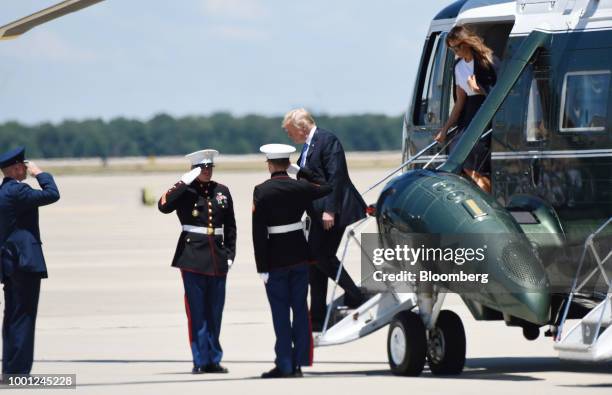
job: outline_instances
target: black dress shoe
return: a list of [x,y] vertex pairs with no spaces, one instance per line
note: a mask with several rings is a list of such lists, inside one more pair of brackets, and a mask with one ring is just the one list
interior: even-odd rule
[[194,366],[192,370],[192,374],[201,374],[205,373],[204,368],[200,366]]
[[301,369],[301,367],[297,367],[294,369],[293,376],[293,377],[300,378],[304,377],[303,376],[303,373]]
[[344,297],[344,304],[348,307],[354,309],[360,307],[366,300],[364,296],[360,293],[358,296],[354,296],[350,294],[345,294]]
[[219,364],[209,364],[204,367],[204,372],[209,373],[227,373],[229,372],[228,369],[224,367]]
[[284,373],[277,367],[276,367],[271,370],[267,372],[264,372],[261,376],[261,378],[265,379],[274,378],[285,378],[296,377],[294,376],[295,372],[288,373]]

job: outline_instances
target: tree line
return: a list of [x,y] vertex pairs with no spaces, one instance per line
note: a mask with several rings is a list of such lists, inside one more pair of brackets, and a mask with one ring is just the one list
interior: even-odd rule
[[[45,123],[34,125],[26,125],[16,122],[0,123],[0,153],[21,144],[26,147],[28,156],[34,158],[64,158],[146,156],[160,156],[179,155],[210,147],[227,154],[256,153],[261,145],[272,142],[292,144],[281,127],[282,118],[254,115],[237,117],[227,113],[216,113],[209,116],[190,116],[175,118],[166,114],[159,114],[147,121],[142,121],[124,118],[116,118],[109,121],[94,119],[79,121],[67,120],[57,124]],[[402,116],[393,117],[373,114],[339,116],[319,115],[314,117],[318,126],[332,131],[338,136],[346,151],[400,150],[401,146]]]

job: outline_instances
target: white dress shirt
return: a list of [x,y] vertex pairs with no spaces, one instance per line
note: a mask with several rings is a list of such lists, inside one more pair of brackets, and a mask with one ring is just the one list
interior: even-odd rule
[[306,163],[306,160],[308,152],[309,151],[311,142],[316,130],[316,126],[313,126],[310,131],[308,136],[305,142],[306,145],[307,143],[307,147],[303,154],[302,159],[300,165],[300,167],[304,167]]

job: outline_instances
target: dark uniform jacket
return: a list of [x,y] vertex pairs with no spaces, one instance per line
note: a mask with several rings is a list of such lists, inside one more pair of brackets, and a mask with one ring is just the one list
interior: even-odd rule
[[60,198],[59,192],[52,176],[47,173],[41,173],[36,178],[42,190],[35,190],[27,184],[8,177],[4,179],[0,187],[0,280],[17,270],[24,272],[34,273],[42,278],[47,278],[47,269],[42,250],[42,244],[40,236],[38,207],[54,203]]
[[286,172],[279,172],[273,173],[270,179],[255,187],[253,199],[252,228],[256,264],[258,273],[262,273],[289,266],[307,262],[309,258],[308,246],[303,231],[299,230],[280,234],[268,234],[268,227],[293,224],[300,221],[303,214],[311,205],[314,200],[326,195],[331,192],[331,187],[325,184],[319,185],[311,182],[321,181],[306,169],[302,169],[298,174],[299,180],[291,179]]
[[[325,129],[317,128],[311,141],[307,154],[305,168],[313,172],[316,177],[322,179],[332,187],[332,192],[328,195],[315,201],[312,208],[308,213],[313,221],[322,222],[322,216],[323,212],[335,213],[335,221],[338,226],[344,227],[365,217],[366,204],[361,196],[352,183],[349,177],[346,160],[343,148],[337,137]],[[301,155],[297,163],[301,163]]]
[[188,185],[180,181],[168,190],[165,195],[165,203],[162,203],[164,196],[157,205],[160,211],[167,214],[176,210],[181,225],[191,225],[211,229],[223,227],[224,235],[192,233],[184,231],[180,234],[173,261],[172,266],[182,269],[208,275],[222,276],[227,274],[228,268],[227,260],[234,260],[236,251],[236,225],[232,197],[227,187],[214,181],[206,183],[200,183],[197,179]]

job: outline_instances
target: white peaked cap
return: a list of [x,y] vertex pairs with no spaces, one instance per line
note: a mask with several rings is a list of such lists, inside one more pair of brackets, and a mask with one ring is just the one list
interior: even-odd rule
[[266,155],[267,159],[280,159],[289,158],[291,153],[296,151],[295,147],[289,145],[283,144],[267,144],[260,147],[260,151]]
[[214,158],[220,153],[216,150],[212,149],[206,149],[198,151],[185,155],[185,157],[190,161],[192,166],[203,164],[214,164]]

